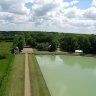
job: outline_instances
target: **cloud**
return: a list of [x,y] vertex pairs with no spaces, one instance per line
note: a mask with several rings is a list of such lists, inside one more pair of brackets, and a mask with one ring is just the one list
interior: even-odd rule
[[96,7],[91,7],[87,9],[84,11],[84,17],[88,19],[95,20],[96,20]]
[[18,1],[20,0],[1,0],[0,3],[0,7],[1,11],[0,9],[1,12],[6,12],[20,14],[28,14],[29,12],[29,8],[28,10],[25,6],[25,3],[23,3],[23,0]]
[[72,0],[70,4],[73,5],[79,3],[79,1],[77,0],[73,0],[73,2]]
[[[1,0],[0,3],[0,30],[37,30],[52,31],[69,32],[77,32],[82,33],[83,31],[85,32],[92,33],[92,30],[95,30],[96,22],[96,0],[93,0],[91,5],[90,7],[85,9],[82,9],[76,5],[80,3],[80,0],[72,0],[69,2],[67,2],[63,0]],[[30,2],[31,5],[29,5]],[[26,6],[27,3],[28,5]]]
[[69,18],[81,18],[83,14],[81,10],[80,9],[76,7],[72,7],[72,8],[65,9],[64,12],[65,16]]
[[46,13],[54,9],[55,7],[55,5],[51,4],[48,4],[44,5],[37,5],[33,6],[33,10],[31,11],[35,11],[31,13],[34,14],[36,16],[41,16],[46,15]]
[[92,2],[92,6],[95,6],[96,8],[96,0],[93,0]]

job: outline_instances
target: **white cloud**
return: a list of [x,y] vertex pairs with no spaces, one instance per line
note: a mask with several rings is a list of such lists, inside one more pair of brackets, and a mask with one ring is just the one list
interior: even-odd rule
[[[70,2],[66,2],[63,0],[1,0],[0,3],[0,30],[39,30],[54,31],[71,32],[75,32],[80,33],[85,32],[92,33],[92,30],[95,30],[96,22],[96,4],[96,0],[93,0],[92,5],[92,6],[86,9],[81,9],[76,6],[77,3],[80,3],[80,0],[73,0]],[[24,5],[29,2],[33,3],[32,4],[32,9],[29,9]]]
[[21,1],[17,0],[1,0],[0,3],[0,8],[1,10],[0,11],[3,12],[7,12],[19,14],[28,14],[29,13],[29,9],[26,8],[24,4],[25,4],[24,1],[25,0],[19,0]]
[[91,7],[85,10],[84,11],[84,17],[88,19],[91,19],[96,20],[96,7]]
[[79,3],[79,1],[77,0],[73,0],[73,2],[72,0],[70,4],[73,5]]
[[92,6],[95,6],[96,8],[96,0],[93,0],[92,2]]
[[83,14],[83,13],[80,9],[76,7],[72,7],[72,8],[65,9],[64,12],[65,16],[69,18],[81,18]]

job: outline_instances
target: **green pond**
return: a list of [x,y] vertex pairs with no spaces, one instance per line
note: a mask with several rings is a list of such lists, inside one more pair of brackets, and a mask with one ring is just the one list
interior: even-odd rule
[[51,94],[51,96],[96,96],[96,58],[94,57],[90,57],[76,56],[60,55],[53,56],[51,55],[37,55],[36,57],[39,64],[40,68],[45,80],[49,90]]

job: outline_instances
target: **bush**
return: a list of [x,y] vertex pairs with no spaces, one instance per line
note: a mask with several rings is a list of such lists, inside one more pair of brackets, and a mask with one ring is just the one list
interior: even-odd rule
[[53,40],[49,49],[49,51],[56,51],[57,49],[57,45]]
[[40,51],[44,50],[43,45],[44,44],[38,44],[36,48]]
[[23,35],[19,35],[21,36],[18,35],[16,36],[15,36],[13,44],[13,49],[18,46],[19,47],[19,51],[21,51],[23,48],[25,43],[25,39]]
[[[40,51],[49,51],[50,45],[48,42],[43,42],[45,43],[41,43],[37,44],[36,48]],[[52,45],[52,48],[54,47],[53,43]],[[50,51],[53,50],[53,49],[50,49]]]
[[2,54],[1,56],[0,54],[0,59],[6,59],[8,55],[9,54]]

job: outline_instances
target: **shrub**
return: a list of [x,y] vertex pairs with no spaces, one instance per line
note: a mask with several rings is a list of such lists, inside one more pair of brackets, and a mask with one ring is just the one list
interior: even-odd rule
[[0,59],[5,59],[6,57],[6,55],[0,55]]
[[37,44],[37,47],[36,48],[40,51],[44,50],[43,45],[44,44]]
[[52,41],[51,45],[49,49],[49,51],[56,51],[57,50],[57,46],[56,42]]

